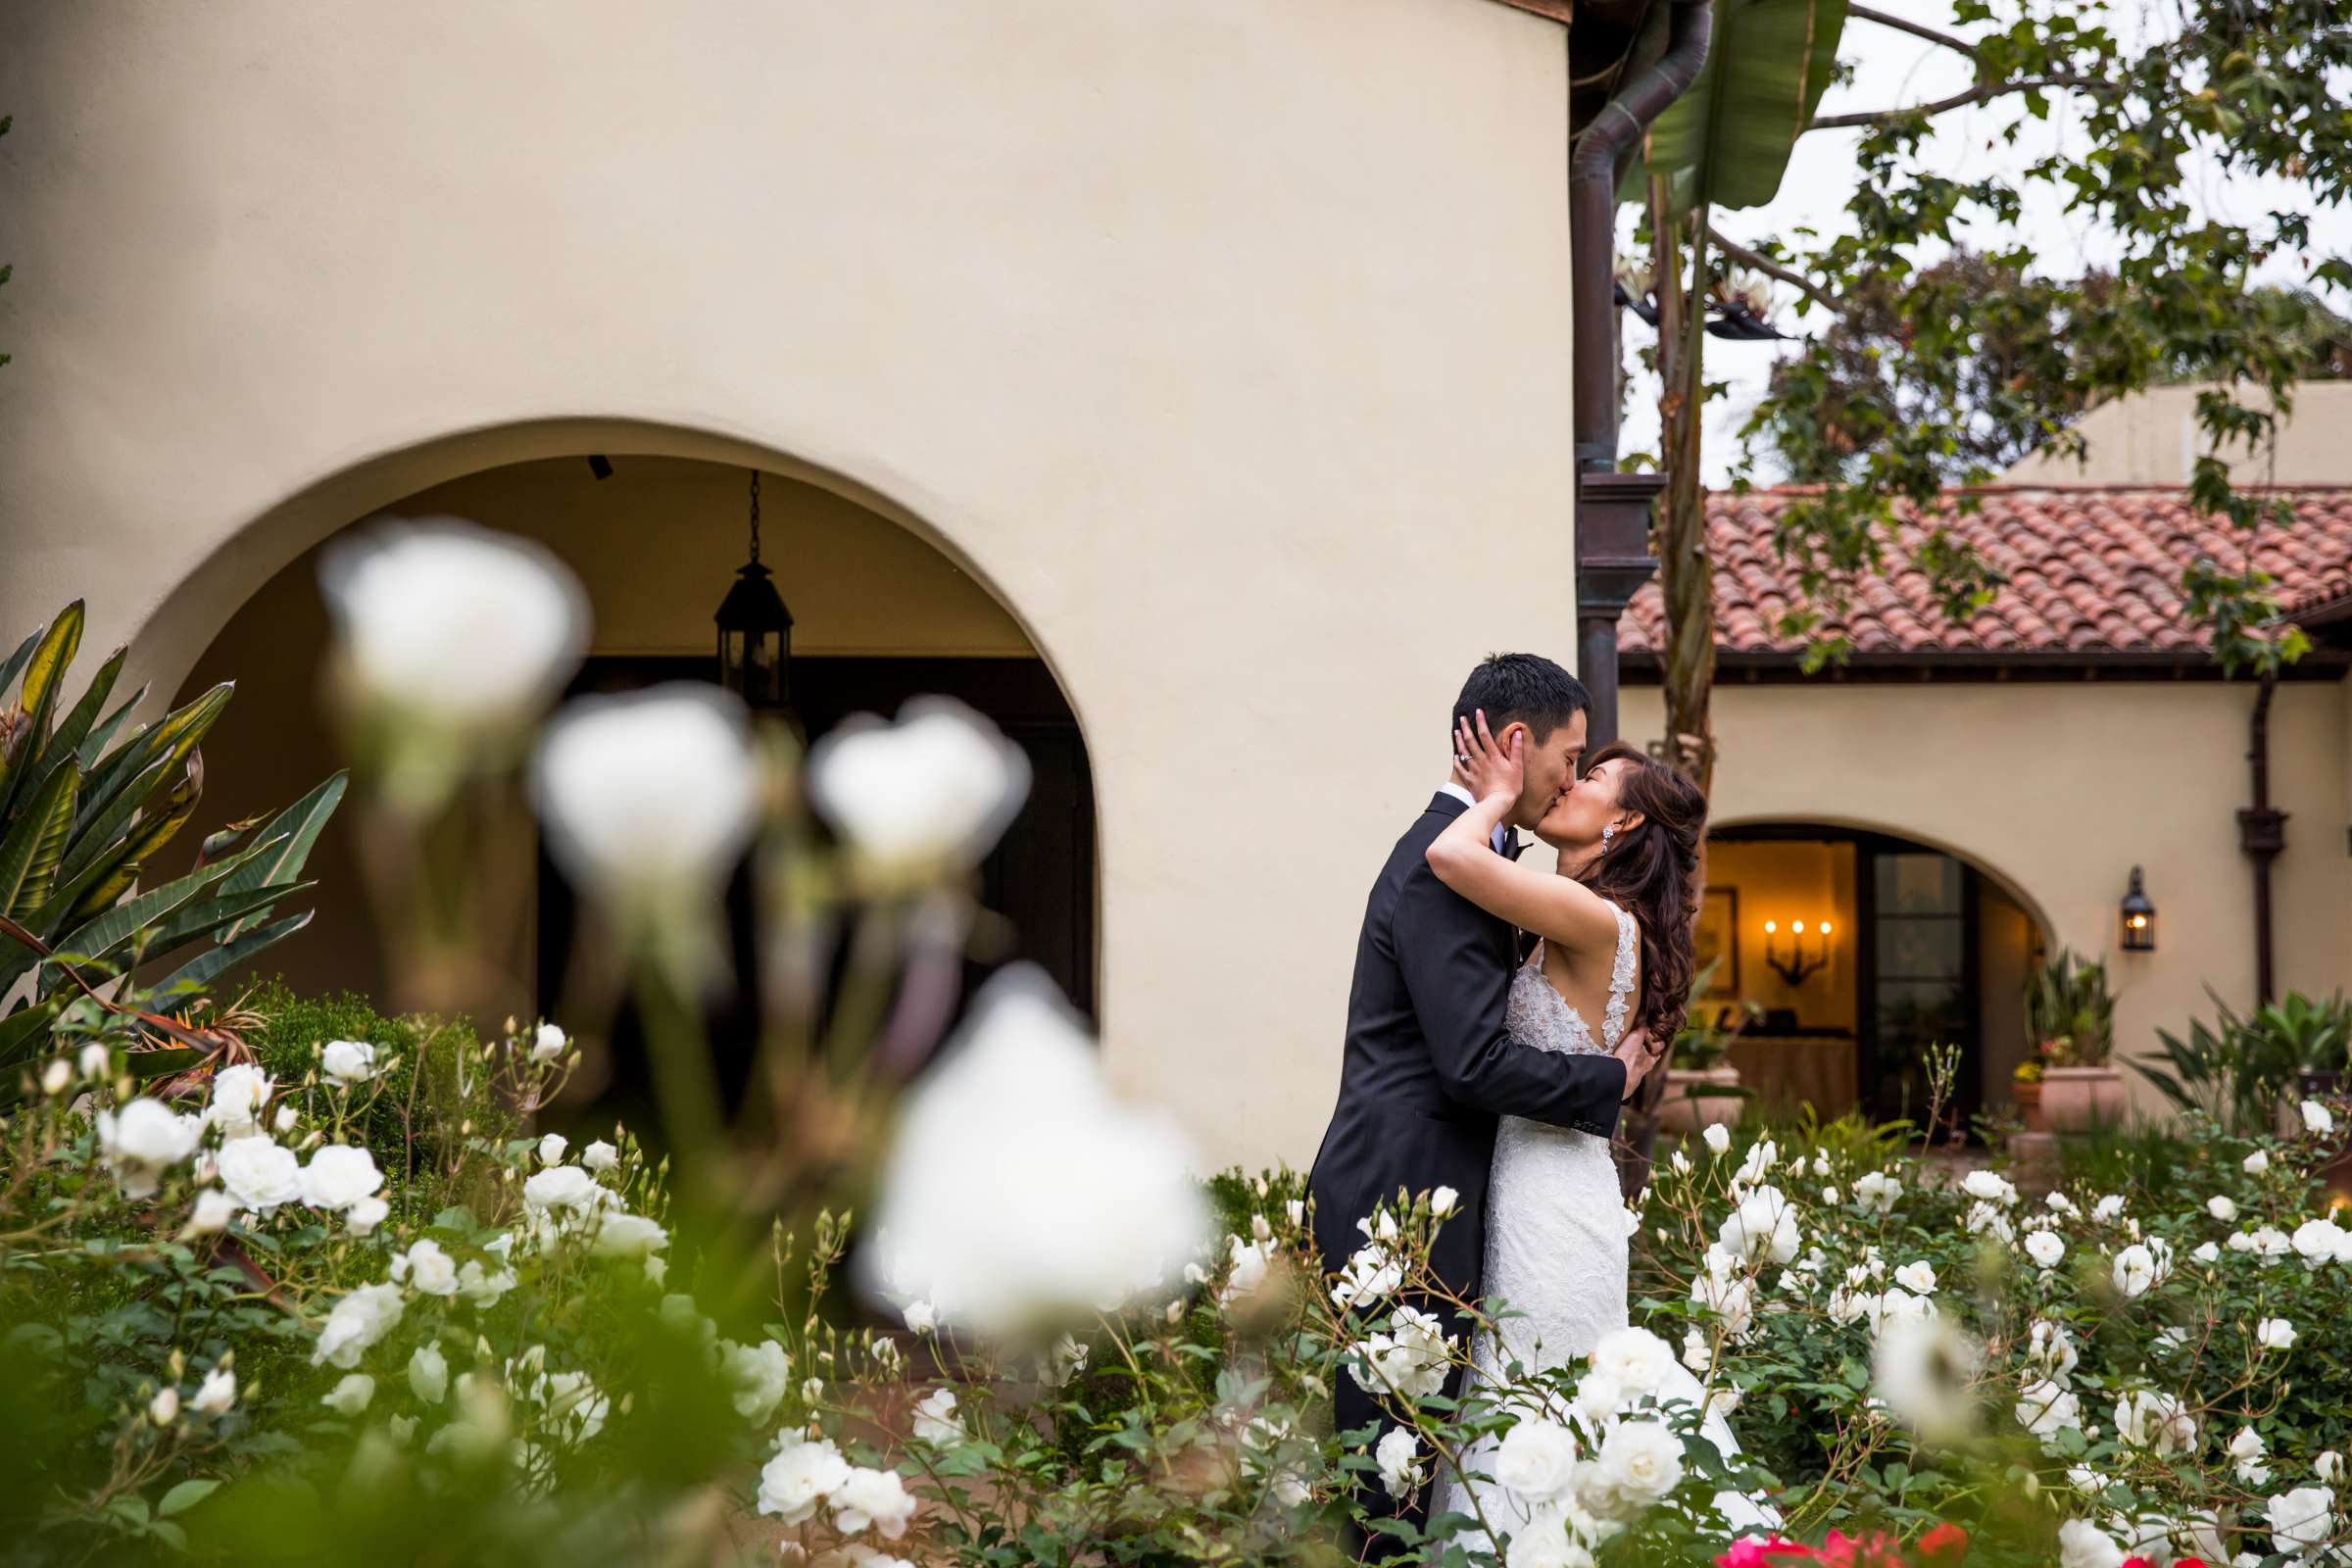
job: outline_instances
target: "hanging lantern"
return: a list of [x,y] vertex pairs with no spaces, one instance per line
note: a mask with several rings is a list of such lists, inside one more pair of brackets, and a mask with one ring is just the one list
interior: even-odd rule
[[2131,873],[2128,892],[2121,904],[2122,931],[2122,949],[2133,952],[2151,952],[2156,948],[2155,907],[2144,894],[2142,867],[2134,866]]
[[790,669],[792,615],[760,558],[760,473],[753,471],[750,486],[749,558],[715,612],[719,684],[741,697],[755,710],[789,712],[791,700]]

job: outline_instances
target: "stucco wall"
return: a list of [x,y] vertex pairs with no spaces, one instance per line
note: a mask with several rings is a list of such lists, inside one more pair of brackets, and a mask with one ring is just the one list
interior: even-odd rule
[[[2024,458],[1999,477],[2004,484],[2187,485],[2210,441],[2196,419],[2197,385],[2159,386],[2105,404],[2084,416],[2075,429],[2085,445],[2081,459],[2041,451]],[[2352,475],[2347,464],[2347,443],[2352,441],[2352,383],[2314,381],[2297,385],[2292,412],[2279,424],[2276,451],[2254,455],[2234,445],[2227,453],[2233,481],[2246,484],[2341,485]],[[2268,408],[2267,395],[2249,395],[2253,407]]]
[[[2240,1007],[2253,1001],[2252,883],[2233,813],[2249,799],[2245,753],[2252,689],[2226,683],[1822,684],[1726,687],[1714,694],[1720,760],[1712,805],[1716,822],[1815,820],[1886,830],[1961,855],[2004,883],[2050,931],[2053,942],[2110,961],[2119,997],[2119,1046],[2136,1053],[2155,1049],[2155,1032],[2212,1012],[2207,985]],[[2352,858],[2346,857],[2347,705],[2341,684],[2296,683],[2279,687],[2272,711],[2274,803],[2290,813],[2287,850],[2275,868],[2278,987],[2323,994],[2352,982]],[[2132,864],[2145,865],[2148,895],[2159,908],[2159,948],[2150,955],[2117,953],[2119,906]],[[1626,692],[1623,723],[1629,738],[1648,740],[1662,732],[1662,707],[1655,687]],[[2153,1109],[2161,1101],[2133,1076],[2140,1104]]]
[[91,597],[96,645],[136,634],[139,671],[168,692],[245,598],[327,532],[408,494],[496,464],[609,450],[758,463],[837,488],[934,541],[1007,607],[1055,669],[1087,730],[1100,791],[1105,1053],[1120,1081],[1187,1115],[1215,1158],[1310,1153],[1329,1105],[1355,920],[1371,871],[1443,768],[1439,717],[1465,666],[1491,648],[1572,646],[1564,34],[1552,23],[1478,0],[911,0],[895,6],[682,0],[654,16],[621,0],[453,0],[398,6],[14,1],[1,53],[0,253],[18,264],[0,318],[15,363],[0,378],[0,624],[27,627],[74,594]]

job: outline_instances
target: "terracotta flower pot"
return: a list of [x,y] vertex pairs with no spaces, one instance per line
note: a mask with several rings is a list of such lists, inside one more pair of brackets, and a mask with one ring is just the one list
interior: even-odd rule
[[1660,1129],[1687,1135],[1708,1124],[1736,1122],[1741,1112],[1742,1099],[1731,1096],[1692,1096],[1691,1088],[1701,1085],[1736,1087],[1740,1082],[1737,1068],[1727,1064],[1703,1070],[1669,1068],[1667,1074],[1668,1086],[1659,1105]]
[[2033,1133],[2046,1133],[2049,1129],[2047,1119],[2042,1107],[2042,1082],[2038,1080],[2012,1080],[2013,1102],[2019,1111],[2026,1130]]
[[2122,1126],[2128,1114],[2129,1098],[2120,1067],[2109,1065],[2086,1067],[2046,1067],[2041,1088],[2041,1110],[2051,1130],[2061,1133],[2079,1133],[2101,1127]]

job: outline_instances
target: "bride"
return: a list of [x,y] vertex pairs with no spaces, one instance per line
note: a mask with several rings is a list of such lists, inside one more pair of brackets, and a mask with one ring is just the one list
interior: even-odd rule
[[[1535,834],[1559,852],[1555,874],[1491,852],[1490,837],[1519,796],[1524,770],[1516,734],[1507,752],[1497,747],[1481,712],[1457,732],[1456,779],[1477,801],[1432,843],[1426,855],[1435,876],[1463,898],[1540,939],[1535,956],[1511,978],[1506,1026],[1516,1048],[1558,1053],[1609,1054],[1637,1022],[1654,1042],[1672,1042],[1684,1023],[1693,969],[1691,927],[1706,801],[1682,775],[1621,743],[1604,747],[1553,803]],[[1581,1359],[1608,1333],[1628,1326],[1629,1215],[1607,1140],[1588,1133],[1505,1115],[1497,1133],[1488,1197],[1483,1294],[1513,1312],[1473,1346],[1473,1380],[1498,1384],[1513,1361],[1532,1372]],[[1434,1512],[1465,1512],[1473,1491],[1487,1518],[1518,1529],[1529,1514],[1491,1480],[1464,1484],[1450,1470],[1441,1478]],[[1733,1526],[1768,1524],[1771,1515],[1746,1499],[1727,1493],[1716,1503]],[[1700,1402],[1700,1385],[1677,1364],[1661,1397]],[[1462,1457],[1463,1472],[1491,1475],[1496,1440],[1488,1438]],[[1737,1449],[1728,1426],[1715,1414],[1702,1431],[1727,1457]]]

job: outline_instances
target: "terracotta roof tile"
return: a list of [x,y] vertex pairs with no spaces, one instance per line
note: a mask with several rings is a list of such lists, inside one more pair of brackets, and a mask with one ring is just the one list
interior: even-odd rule
[[[1990,487],[1975,493],[1981,510],[1939,518],[1955,539],[1968,542],[2008,578],[1990,607],[1959,625],[1945,620],[1923,574],[1906,566],[1855,583],[1848,614],[1828,628],[1867,654],[2024,655],[2197,652],[2208,646],[2207,630],[2186,620],[2180,585],[2182,568],[2201,555],[2230,564],[2244,560],[2245,537],[2221,519],[2192,514],[2184,491],[2171,487]],[[1709,553],[1714,562],[1718,649],[1731,654],[1794,654],[1804,641],[1779,635],[1778,618],[1792,601],[1796,573],[1773,549],[1774,523],[1800,490],[1772,489],[1708,495]],[[2261,529],[2254,561],[2276,578],[2275,590],[2291,614],[2352,596],[2352,487],[2280,491],[2296,510],[2296,527]],[[1638,594],[1619,622],[1622,648],[1651,655],[1663,645],[1663,604],[1654,579]],[[1906,558],[1936,520],[1905,514],[1889,562]]]

